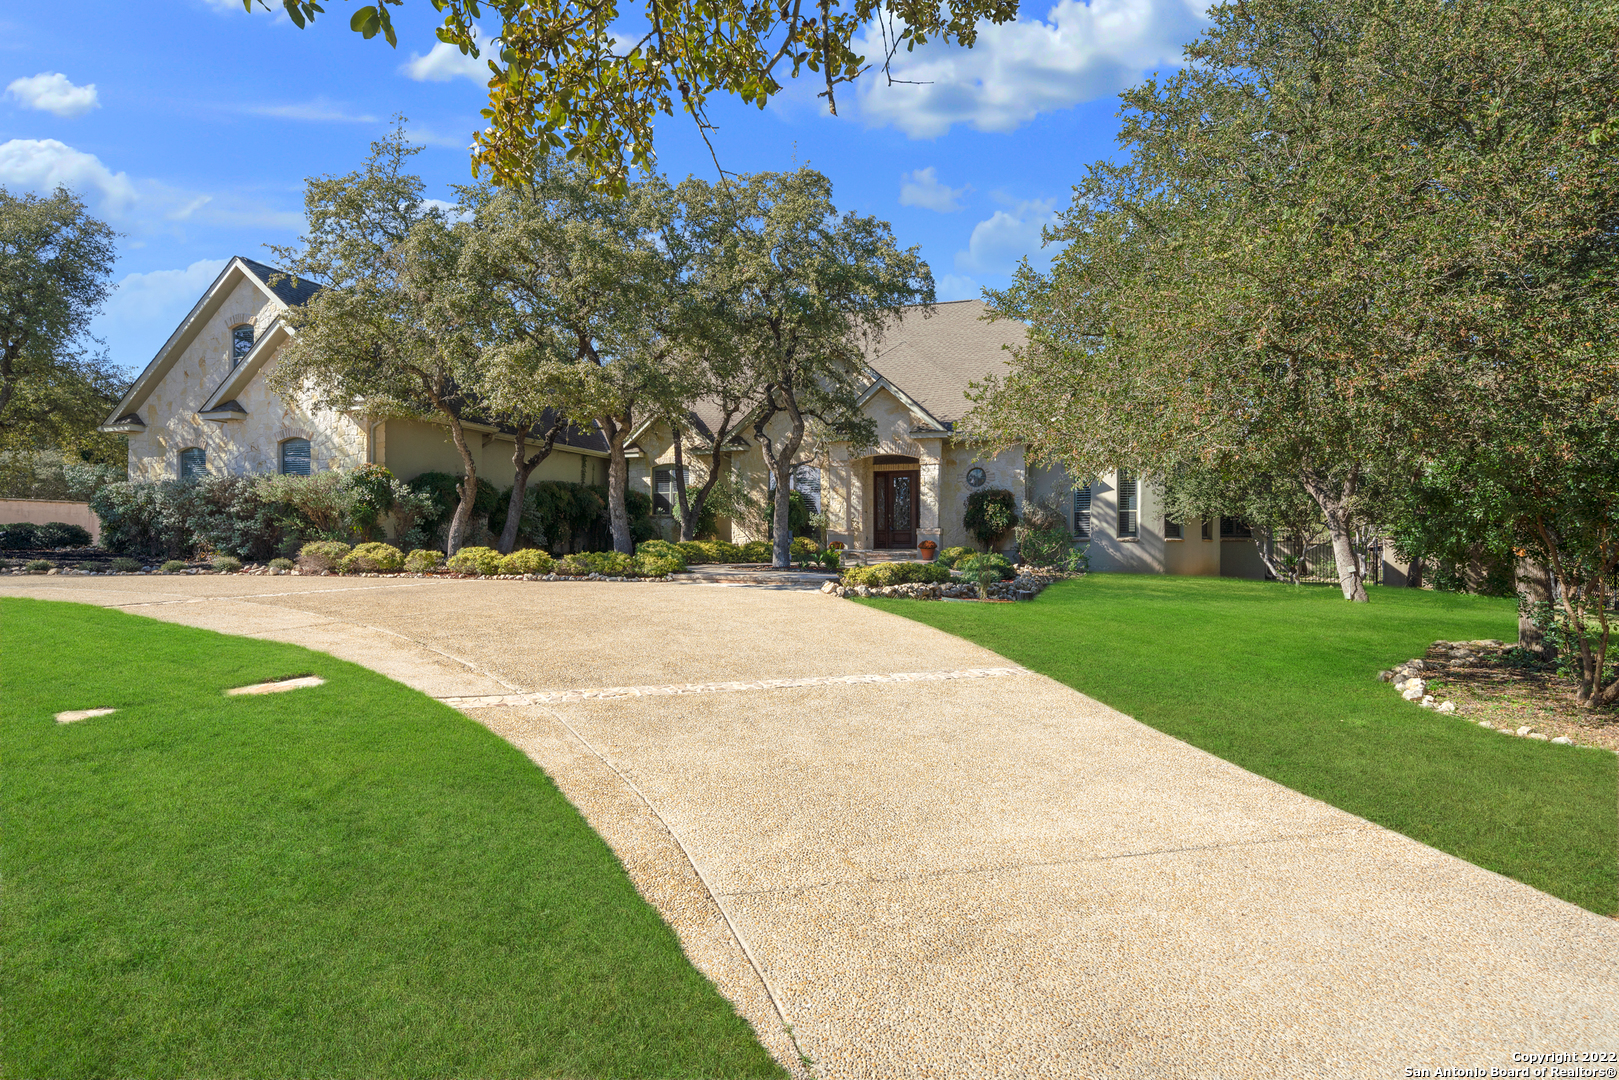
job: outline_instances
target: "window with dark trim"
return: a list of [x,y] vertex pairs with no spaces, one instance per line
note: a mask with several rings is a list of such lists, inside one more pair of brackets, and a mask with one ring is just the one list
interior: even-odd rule
[[1092,497],[1091,484],[1087,484],[1074,490],[1073,509],[1073,533],[1076,539],[1089,540],[1091,531],[1091,503]]
[[[653,473],[654,481],[653,512],[659,514],[672,514],[678,501],[678,492],[676,488],[675,470],[673,466],[655,468]],[[690,486],[690,471],[683,469],[685,483]]]
[[1117,474],[1117,508],[1118,518],[1116,535],[1120,538],[1137,538],[1139,534],[1140,486],[1138,477],[1121,469]]
[[1163,521],[1163,534],[1166,539],[1180,540],[1184,539],[1184,530],[1182,524],[1172,520],[1166,516]]
[[1203,519],[1201,523],[1201,539],[1204,541],[1213,541],[1213,522],[1209,519]]
[[1253,535],[1252,528],[1246,523],[1240,519],[1232,517],[1221,517],[1220,535],[1222,539],[1251,539]]
[[231,364],[233,369],[241,363],[252,350],[254,343],[254,328],[251,324],[234,327],[232,331],[232,341]]
[[279,469],[282,474],[291,475],[307,476],[311,474],[311,445],[308,439],[297,437],[281,441]]
[[182,450],[179,455],[179,477],[182,481],[203,475],[206,471],[206,453],[203,448],[191,447]]

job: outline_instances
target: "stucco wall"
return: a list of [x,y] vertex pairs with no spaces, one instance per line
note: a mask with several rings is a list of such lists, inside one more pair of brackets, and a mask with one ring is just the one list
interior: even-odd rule
[[129,435],[129,477],[134,480],[177,479],[181,450],[198,446],[206,451],[206,471],[213,474],[271,473],[279,469],[279,443],[294,436],[310,439],[313,468],[354,467],[366,460],[365,430],[347,415],[288,402],[268,389],[264,380],[274,363],[273,359],[237,399],[247,411],[246,419],[224,423],[202,420],[196,413],[231,371],[231,328],[246,323],[254,324],[256,337],[267,329],[281,308],[250,281],[244,280],[234,288],[138,409],[146,430]]
[[0,499],[0,524],[28,523],[35,524],[62,523],[82,526],[89,532],[92,545],[100,542],[100,521],[87,502],[28,499]]
[[[395,419],[382,424],[376,431],[376,460],[402,479],[410,479],[422,473],[435,471],[459,476],[464,472],[461,457],[447,426],[417,420]],[[510,488],[514,479],[513,455],[515,440],[509,435],[467,432],[480,477],[500,489]],[[529,477],[531,482],[544,480],[600,484],[606,481],[605,460],[597,456],[585,454],[557,446]],[[536,447],[530,443],[527,451],[531,456]]]

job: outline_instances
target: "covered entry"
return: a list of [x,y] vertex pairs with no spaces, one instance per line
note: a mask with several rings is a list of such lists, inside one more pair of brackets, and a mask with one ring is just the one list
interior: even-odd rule
[[898,455],[883,455],[875,458],[873,475],[874,547],[880,549],[915,548],[917,544],[917,532],[920,522],[920,467],[917,458]]

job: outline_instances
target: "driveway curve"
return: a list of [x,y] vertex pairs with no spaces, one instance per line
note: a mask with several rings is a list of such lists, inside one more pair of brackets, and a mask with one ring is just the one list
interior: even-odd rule
[[1394,1077],[1425,1069],[1523,1067],[1514,1055],[1619,1051],[1619,925],[1243,771],[965,641],[882,612],[807,592],[688,585],[208,576],[204,577],[0,577],[0,593],[98,604],[180,623],[306,645],[358,662],[454,704],[523,750],[554,779],[621,858],[640,890],[670,920],[689,954],[795,1073],[822,1076]]

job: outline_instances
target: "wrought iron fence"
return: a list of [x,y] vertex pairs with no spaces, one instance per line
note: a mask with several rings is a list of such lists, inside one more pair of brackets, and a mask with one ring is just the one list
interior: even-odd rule
[[[1272,541],[1273,563],[1286,575],[1295,559],[1302,563],[1298,577],[1300,582],[1338,583],[1339,577],[1335,553],[1330,542],[1311,545],[1304,545],[1292,540]],[[1381,580],[1382,562],[1382,543],[1379,538],[1356,541],[1355,549],[1365,568],[1367,584],[1379,584]]]

